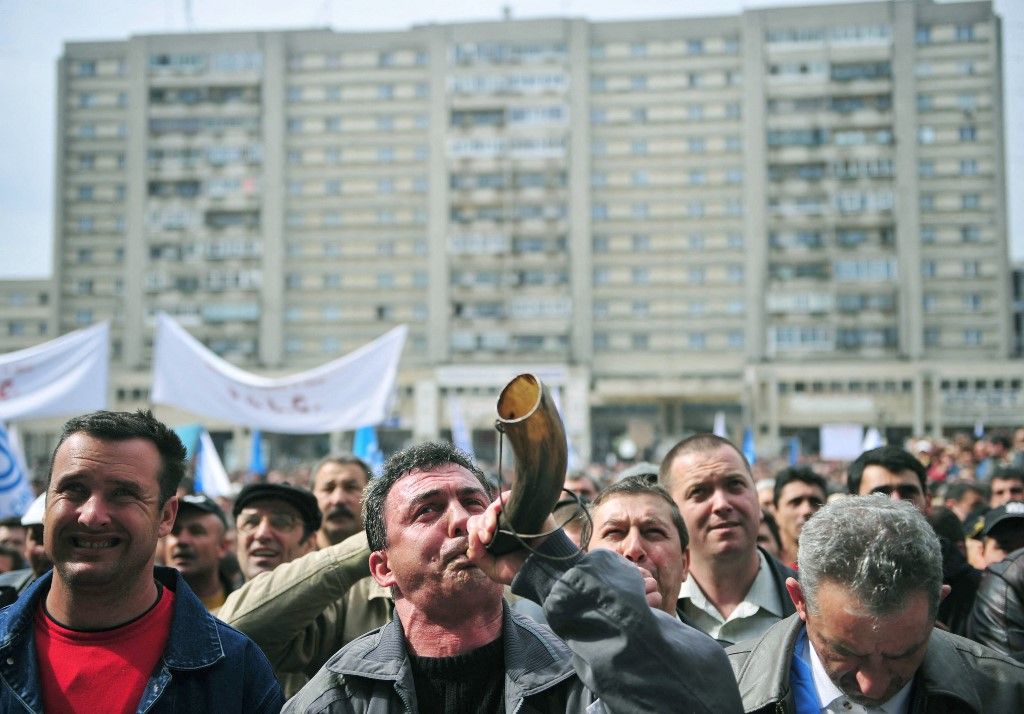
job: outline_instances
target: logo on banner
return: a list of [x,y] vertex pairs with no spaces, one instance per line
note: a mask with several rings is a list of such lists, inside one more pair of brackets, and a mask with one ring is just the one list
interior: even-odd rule
[[0,425],[0,515],[21,515],[33,499],[33,495],[21,466],[19,460],[12,447],[6,430]]

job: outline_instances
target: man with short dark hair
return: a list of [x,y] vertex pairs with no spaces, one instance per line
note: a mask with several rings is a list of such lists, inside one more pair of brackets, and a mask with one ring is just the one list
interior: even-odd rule
[[796,574],[757,547],[761,510],[750,467],[742,453],[730,441],[712,434],[698,434],[678,442],[661,462],[659,479],[678,506],[690,538],[689,573],[679,593],[679,611],[683,619],[726,645],[760,635],[775,623],[795,611],[785,591],[785,578]]
[[322,515],[322,525],[317,535],[317,543],[320,548],[338,544],[362,530],[361,500],[363,491],[372,476],[371,468],[366,462],[351,454],[334,454],[326,457],[317,464],[313,471],[312,489]]
[[685,524],[677,506],[668,492],[656,483],[657,475],[656,467],[652,467],[651,473],[628,476],[605,488],[597,496],[592,505],[593,534],[585,549],[591,551],[600,547],[617,552],[653,578],[657,582],[662,601],[661,609],[672,615],[677,615],[677,599],[680,588],[687,575],[688,561],[688,537]]
[[1018,712],[1024,707],[1024,666],[985,647],[934,627],[939,603],[949,589],[942,582],[942,560],[937,537],[919,510],[898,500],[870,496],[843,498],[823,508],[804,526],[799,543],[800,581],[789,579],[786,584],[798,613],[773,627],[759,639],[730,647],[728,652],[748,714],[864,711],[903,714],[910,712]]
[[948,485],[944,497],[944,505],[958,517],[962,525],[967,523],[968,518],[972,516],[980,506],[984,505],[986,498],[984,487],[974,482],[964,481],[956,481]]
[[1012,500],[1024,500],[1024,471],[1008,467],[994,470],[991,476],[990,487],[990,499],[989,504],[990,508],[996,508],[1003,505]]
[[[426,443],[393,455],[368,487],[364,501],[364,523],[371,553],[369,564],[375,581],[394,592],[396,619],[344,647],[284,709],[289,712],[352,711],[509,712],[680,711],[737,712],[740,704],[719,647],[705,636],[650,606],[658,597],[655,584],[619,555],[600,549],[584,556],[559,532],[533,541],[533,556],[519,550],[496,558],[484,550],[496,532],[502,500],[493,501],[489,482],[469,458],[448,444]],[[564,639],[503,605],[503,581],[543,605],[551,628]]]
[[186,582],[208,610],[214,611],[221,606],[232,589],[231,584],[221,573],[221,561],[228,552],[228,545],[226,541],[227,521],[223,511],[217,503],[204,494],[179,496],[179,507],[171,532],[163,539],[165,563],[179,571]]
[[827,486],[825,479],[806,466],[792,466],[781,470],[775,475],[773,502],[777,522],[780,532],[782,548],[780,559],[790,567],[796,567],[797,549],[800,532],[808,519],[816,513],[827,501]]
[[14,604],[0,611],[0,711],[277,712],[284,698],[266,658],[251,641],[212,617],[175,569],[154,567],[157,540],[171,531],[179,504],[175,491],[184,471],[185,449],[176,435],[149,412],[97,412],[67,421],[52,456],[44,519],[46,549],[55,568],[34,582]]
[[927,477],[924,465],[910,453],[898,447],[886,445],[864,452],[848,466],[847,491],[852,495],[864,495],[879,493],[896,500],[908,500],[923,513],[928,513],[927,492]]

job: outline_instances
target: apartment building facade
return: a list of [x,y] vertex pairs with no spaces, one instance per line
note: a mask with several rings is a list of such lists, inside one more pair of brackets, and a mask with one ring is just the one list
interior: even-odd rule
[[140,36],[113,42],[68,43],[60,61],[54,306],[59,333],[111,319],[114,404],[130,408],[147,402],[154,315],[166,310],[214,351],[244,369],[279,375],[326,363],[401,323],[410,325],[392,431],[397,439],[428,437],[448,429],[455,402],[487,454],[497,393],[513,374],[534,370],[556,389],[575,448],[583,458],[601,457],[624,432],[645,444],[710,425],[715,411],[726,410],[735,429],[750,422],[767,449],[823,421],[859,421],[919,434],[959,425],[966,392],[991,423],[1013,423],[1016,414],[993,403],[992,389],[1016,404],[1024,371],[1007,359],[1013,350],[1003,157],[1000,24],[989,3],[869,2],[843,5],[753,10],[731,16],[619,22],[549,19],[418,26],[398,32],[297,31]]

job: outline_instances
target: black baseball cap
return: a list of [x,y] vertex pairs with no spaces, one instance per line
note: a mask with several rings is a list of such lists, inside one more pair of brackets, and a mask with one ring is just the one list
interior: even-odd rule
[[259,483],[245,486],[236,498],[232,511],[233,515],[236,519],[242,509],[254,501],[273,498],[282,500],[297,508],[308,532],[315,532],[320,528],[322,517],[316,498],[309,490],[286,483]]
[[1016,519],[1022,521],[1018,525],[1024,529],[1024,501],[1010,501],[1003,505],[989,511],[985,515],[984,520],[984,524],[980,533],[982,537],[989,535],[995,527],[1008,521]]
[[179,498],[179,506],[178,513],[179,515],[188,508],[204,513],[213,514],[217,516],[227,530],[228,526],[227,519],[222,509],[215,501],[205,494],[187,494]]

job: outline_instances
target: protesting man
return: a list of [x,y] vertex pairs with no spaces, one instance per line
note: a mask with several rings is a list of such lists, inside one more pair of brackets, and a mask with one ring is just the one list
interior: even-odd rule
[[749,464],[737,448],[726,439],[710,434],[698,434],[678,442],[667,454],[660,465],[660,480],[678,506],[690,538],[689,574],[680,591],[678,607],[682,618],[726,645],[757,636],[794,611],[785,589],[785,578],[795,574],[757,547],[761,510]]
[[248,582],[261,573],[271,571],[281,564],[290,562],[314,550],[316,545],[316,535],[321,523],[321,515],[316,498],[308,490],[285,483],[261,483],[245,486],[236,499],[232,510],[237,530],[237,555],[241,571]]
[[804,526],[799,544],[800,582],[788,578],[786,586],[798,612],[757,639],[728,649],[747,712],[767,713],[868,711],[901,714],[912,712],[1020,712],[1024,706],[1024,666],[979,645],[935,627],[940,599],[949,591],[942,583],[942,562],[938,539],[921,512],[903,501],[872,496],[843,498],[823,508]]
[[251,641],[212,617],[174,569],[154,568],[157,539],[170,533],[179,504],[174,492],[184,472],[185,449],[176,435],[148,412],[122,413],[100,411],[67,421],[52,457],[44,521],[45,546],[54,570],[36,580],[15,603],[0,612],[0,712],[57,712],[277,712],[283,701],[281,690],[264,655]]
[[657,582],[662,601],[661,609],[676,616],[676,601],[681,586],[687,575],[688,555],[688,538],[685,525],[675,503],[667,491],[656,483],[657,471],[652,465],[651,474],[629,476],[602,490],[593,502],[592,508],[593,532],[587,550],[604,548],[618,553],[634,564]]
[[[600,549],[583,557],[561,532],[532,542],[536,554],[526,558],[523,550],[495,558],[483,549],[495,534],[501,501],[491,502],[491,489],[482,472],[466,456],[447,444],[425,443],[394,455],[367,488],[363,510],[370,550],[370,570],[378,584],[394,591],[396,620],[352,642],[331,659],[286,708],[288,712],[406,711],[481,712],[689,711],[734,712],[740,705],[721,651],[713,641],[647,604],[661,600],[653,579],[644,580],[637,568],[616,554]],[[546,628],[511,611],[504,603],[502,582],[511,582],[514,590],[544,604],[545,614],[560,640]],[[593,704],[600,696],[603,708]]]
[[797,564],[797,546],[800,532],[806,523],[827,501],[827,487],[825,479],[806,466],[791,466],[776,473],[773,498],[774,510],[781,538],[781,560],[789,566],[795,568]]
[[226,541],[227,521],[223,511],[217,503],[204,494],[179,496],[178,512],[170,534],[164,540],[165,563],[178,570],[193,592],[200,598],[207,610],[214,611],[221,606],[232,589],[230,581],[221,574],[221,559],[227,554],[229,546]]
[[363,491],[371,476],[371,469],[363,460],[348,454],[326,456],[313,470],[313,491],[322,514],[322,525],[317,535],[317,547],[322,548],[339,543],[362,530],[361,501]]

